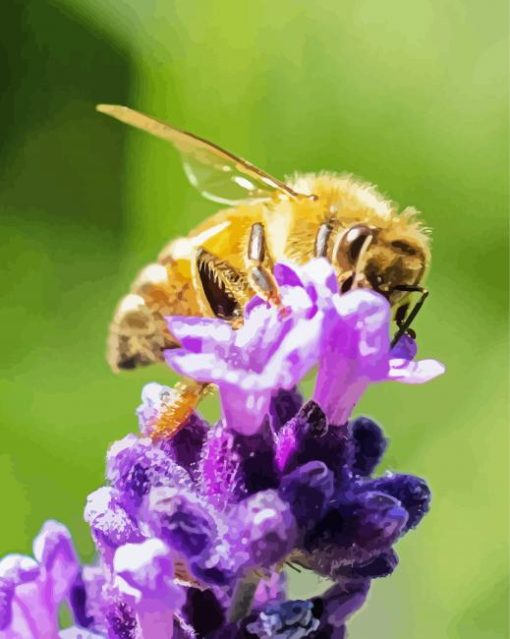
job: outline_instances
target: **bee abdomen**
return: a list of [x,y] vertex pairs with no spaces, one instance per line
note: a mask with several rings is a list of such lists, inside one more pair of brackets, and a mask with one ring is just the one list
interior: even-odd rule
[[151,264],[142,270],[132,286],[132,292],[122,299],[116,310],[110,328],[107,353],[108,362],[114,371],[127,370],[163,361],[163,350],[178,345],[166,328],[165,316],[174,315],[195,315],[199,314],[190,277],[186,277],[179,271],[175,262],[164,264]]
[[122,299],[115,313],[110,329],[108,344],[108,362],[114,370],[127,370],[157,362],[163,359],[162,351],[172,345],[172,341],[166,330],[163,317],[149,308],[143,296],[131,293]]

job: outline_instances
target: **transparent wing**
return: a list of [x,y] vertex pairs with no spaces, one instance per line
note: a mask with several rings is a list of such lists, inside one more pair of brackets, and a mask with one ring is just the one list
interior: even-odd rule
[[186,174],[192,185],[200,191],[204,197],[219,203],[236,204],[248,198],[267,198],[279,193],[288,197],[299,197],[290,187],[250,163],[215,145],[194,135],[175,128],[165,123],[124,106],[110,105],[98,105],[96,110],[172,143],[181,154]]

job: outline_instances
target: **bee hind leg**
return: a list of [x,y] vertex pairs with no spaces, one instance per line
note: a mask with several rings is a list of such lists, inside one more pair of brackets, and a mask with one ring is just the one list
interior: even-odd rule
[[186,422],[204,395],[212,391],[213,387],[209,384],[196,382],[192,380],[185,380],[177,383],[171,390],[167,398],[164,399],[163,408],[151,428],[150,436],[154,441],[159,440],[172,438],[175,434],[185,426]]

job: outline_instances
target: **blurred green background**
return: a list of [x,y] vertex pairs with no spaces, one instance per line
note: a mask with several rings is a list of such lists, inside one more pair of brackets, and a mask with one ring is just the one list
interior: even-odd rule
[[[433,509],[421,527],[398,545],[402,563],[393,578],[375,583],[369,603],[351,624],[351,639],[500,638],[506,636],[507,444],[506,422],[507,198],[507,3],[448,0],[290,0],[247,2],[228,0],[22,0],[11,0],[1,8],[0,191],[2,270],[0,313],[2,323],[0,484],[3,500],[0,552],[29,551],[31,540],[45,518],[54,517],[70,526],[83,557],[89,559],[93,550],[81,517],[85,496],[102,482],[106,445],[137,426],[133,413],[144,381],[173,381],[164,367],[114,377],[104,362],[105,333],[114,306],[136,273],[173,236],[184,233],[215,209],[188,186],[175,151],[163,143],[93,112],[97,101],[128,104],[193,131],[235,151],[280,177],[296,170],[348,170],[376,184],[403,205],[414,204],[434,231],[431,297],[417,323],[422,354],[445,361],[448,375],[422,388],[386,384],[370,390],[358,411],[378,417],[392,441],[384,467],[426,476],[434,492]],[[294,593],[317,591],[318,583],[306,575],[294,584]]]

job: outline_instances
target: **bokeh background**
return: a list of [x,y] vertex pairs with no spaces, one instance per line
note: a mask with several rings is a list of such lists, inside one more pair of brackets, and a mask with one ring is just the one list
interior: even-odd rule
[[[369,603],[351,624],[351,639],[500,638],[506,636],[507,442],[506,424],[507,196],[507,9],[505,1],[437,0],[260,0],[251,3],[232,0],[10,0],[0,8],[0,96],[1,388],[0,486],[2,501],[0,552],[26,551],[44,519],[54,517],[70,526],[82,556],[90,560],[92,548],[81,514],[86,495],[102,483],[105,446],[137,426],[133,413],[144,381],[170,382],[174,379],[164,367],[114,377],[104,362],[105,335],[112,309],[138,269],[154,257],[169,238],[183,233],[216,209],[188,186],[175,151],[165,144],[93,112],[97,101],[128,104],[220,143],[280,177],[298,170],[347,170],[372,181],[401,204],[418,206],[434,233],[431,297],[417,323],[422,354],[445,361],[448,375],[424,387],[381,386],[371,389],[359,409],[381,421],[392,441],[384,467],[426,476],[434,491],[433,509],[421,527],[398,545],[402,563],[393,578],[375,583]],[[297,595],[313,593],[322,585],[305,573],[292,586]]]

